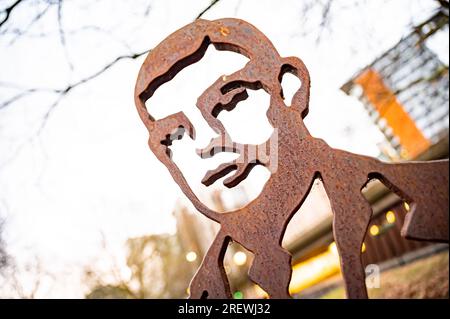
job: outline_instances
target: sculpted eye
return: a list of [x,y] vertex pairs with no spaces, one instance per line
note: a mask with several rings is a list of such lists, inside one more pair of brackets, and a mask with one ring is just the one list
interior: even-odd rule
[[[231,111],[235,108],[238,103],[247,99],[248,97],[247,89],[258,90],[262,88],[261,82],[251,82],[241,81],[232,81],[227,83],[220,88],[220,92],[222,93],[220,100],[215,103],[211,113],[216,119],[222,110]],[[227,81],[226,75],[222,77],[222,81]]]
[[[222,86],[220,90],[223,95],[225,95],[230,92],[239,88],[242,88],[243,86],[241,81],[235,81],[226,84],[223,86]],[[221,78],[225,81],[227,80],[225,75]]]
[[231,88],[225,93],[222,92],[223,96],[222,95],[222,100],[218,103],[216,104],[211,113],[214,117],[217,117],[222,110],[231,111],[235,108],[238,103],[248,98],[247,90],[243,87],[237,87]]
[[228,83],[221,87],[221,91],[224,95],[228,93],[233,90],[235,90],[241,88],[248,88],[253,90],[257,90],[261,88],[262,88],[262,86],[260,82],[255,82],[237,81],[233,81]]

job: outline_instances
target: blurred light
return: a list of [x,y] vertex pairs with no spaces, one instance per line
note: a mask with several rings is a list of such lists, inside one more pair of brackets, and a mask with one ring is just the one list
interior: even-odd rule
[[336,245],[333,241],[328,247],[328,250],[304,261],[297,264],[293,267],[292,276],[289,288],[289,292],[293,294],[297,293],[318,283],[339,273],[340,271],[339,258]]
[[410,207],[408,203],[406,202],[404,202],[404,207],[407,212],[410,210]]
[[407,159],[409,156],[409,154],[407,150],[403,149],[402,149],[400,153],[400,156],[405,159]]
[[359,98],[363,95],[363,89],[361,85],[357,84],[355,84],[351,90],[350,93],[351,95],[356,97]]
[[255,284],[254,287],[254,293],[256,297],[257,298],[268,299],[269,297],[269,296],[266,291],[265,291],[259,286]]
[[386,214],[386,219],[388,223],[393,224],[396,220],[395,213],[392,211],[388,211]]
[[361,248],[361,252],[364,253],[366,250],[366,246],[364,242],[363,243]]
[[240,252],[236,252],[233,257],[233,260],[236,265],[241,266],[245,264],[247,260],[247,256],[244,252],[238,251]]
[[242,292],[240,291],[236,291],[235,293],[234,291],[233,298],[236,299],[243,299],[244,296]]
[[194,262],[197,258],[197,254],[195,252],[191,251],[187,253],[186,256],[186,260],[189,262]]
[[376,225],[372,225],[370,228],[370,234],[373,236],[375,236],[379,234],[379,227]]
[[333,255],[338,256],[338,252],[337,247],[335,242],[332,242],[328,247],[328,249]]

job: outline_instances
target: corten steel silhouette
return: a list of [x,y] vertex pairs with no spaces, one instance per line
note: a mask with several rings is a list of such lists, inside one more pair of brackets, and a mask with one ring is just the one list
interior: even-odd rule
[[[333,231],[339,254],[348,298],[367,298],[365,275],[361,260],[361,248],[372,213],[371,207],[360,191],[370,179],[377,178],[411,206],[402,229],[402,235],[412,239],[448,242],[448,160],[427,162],[415,162],[388,164],[372,158],[334,149],[321,140],[310,135],[302,120],[308,113],[310,78],[307,69],[301,60],[295,57],[281,58],[272,44],[260,31],[245,21],[234,19],[222,19],[214,21],[198,20],[171,34],[149,53],[140,70],[135,89],[135,103],[140,116],[149,131],[149,146],[158,159],[167,167],[173,178],[198,211],[222,226],[190,285],[190,298],[230,298],[231,294],[223,265],[223,259],[230,240],[236,241],[255,255],[248,276],[273,298],[290,298],[288,288],[291,276],[291,254],[280,246],[288,222],[304,201],[315,179],[321,178],[330,201],[334,216]],[[175,139],[181,139],[186,131],[191,138],[195,138],[194,127],[182,111],[159,120],[154,119],[146,108],[146,103],[160,86],[171,79],[184,68],[200,60],[211,43],[216,49],[237,52],[249,58],[249,62],[239,71],[219,78],[198,98],[197,106],[210,126],[218,135],[207,147],[198,152],[201,157],[210,157],[219,152],[232,152],[241,154],[235,161],[223,164],[206,174],[201,183],[209,186],[220,178],[234,171],[223,183],[230,188],[244,180],[255,165],[270,167],[273,161],[278,161],[276,169],[271,169],[271,175],[258,197],[242,208],[228,213],[218,213],[205,206],[195,195],[177,166],[171,159],[170,146]],[[231,111],[237,103],[247,98],[247,90],[264,89],[271,97],[267,117],[277,135],[277,143],[274,147],[272,138],[260,145],[241,145],[232,141],[217,116],[222,110]],[[295,94],[289,107],[285,104],[280,80],[287,71],[300,78],[301,86]]]

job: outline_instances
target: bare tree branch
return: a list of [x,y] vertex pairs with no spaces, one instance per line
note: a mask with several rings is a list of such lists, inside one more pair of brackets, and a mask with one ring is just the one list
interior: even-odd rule
[[144,11],[144,16],[146,16],[146,18],[149,14],[152,8],[152,4],[150,1],[149,3]]
[[328,24],[329,24],[330,14],[331,9],[333,0],[327,0],[322,9],[322,14],[321,21],[319,27],[319,31],[318,35],[316,39],[316,43],[319,43],[321,39],[324,29],[327,28]]
[[22,29],[16,28],[11,30],[7,29],[3,30],[0,34],[5,34],[9,33],[11,34],[15,34],[15,36],[13,37],[9,43],[9,45],[11,45],[20,37],[28,33],[32,26],[42,18],[48,11],[51,7],[53,3],[49,3],[43,10],[37,13],[24,29]]
[[[125,59],[136,59],[144,55],[150,51],[150,49],[144,51],[116,57],[115,59],[108,63],[97,71],[86,77],[81,79],[75,83],[69,84],[64,88],[60,89],[46,89],[34,88],[26,89],[9,99],[0,104],[0,110],[4,109],[20,99],[37,92],[48,91],[53,92],[59,95],[55,102],[50,105],[48,111],[44,116],[44,126],[53,110],[61,100],[63,96],[67,94],[75,88],[90,81],[91,80],[99,76],[112,67],[118,62]],[[61,19],[62,17],[61,12],[62,4],[62,0],[58,0],[58,20],[59,32],[61,44],[65,47],[66,43],[65,37],[65,33],[62,27]],[[213,0],[208,7],[201,11],[202,12],[195,18],[198,19],[221,0]],[[41,17],[45,13],[48,7],[44,11],[33,20],[34,22]],[[43,126],[40,127],[39,132],[42,130]],[[69,61],[72,69],[73,67]]]
[[63,0],[58,0],[57,15],[58,24],[59,36],[61,44],[63,48],[66,59],[69,66],[70,70],[73,70],[74,68],[69,56],[67,48],[66,43],[65,33],[62,24],[62,6]]
[[4,287],[2,286],[8,293],[8,298],[34,299],[41,290],[43,279],[46,278],[48,283],[50,278],[53,283],[56,279],[54,275],[43,267],[42,259],[35,255],[34,258],[28,262],[19,264],[17,260],[11,257],[10,264],[6,267],[5,272],[2,276]]
[[7,107],[13,103],[24,97],[36,92],[36,89],[28,89],[24,91],[1,103],[0,104],[0,110],[1,110]]
[[65,88],[60,90],[55,91],[63,94],[67,93],[76,87],[89,81],[97,77],[102,74],[113,66],[118,62],[122,60],[129,59],[136,59],[144,55],[150,51],[151,50],[146,50],[144,51],[127,55],[122,55],[117,57],[97,71],[86,77],[74,83],[69,85]]
[[195,19],[195,20],[199,19],[208,11],[220,1],[221,0],[212,0],[209,6],[207,7],[199,13]]
[[[23,90],[22,92],[14,96],[8,100],[0,104],[0,110],[5,108],[20,99],[34,93],[39,92],[50,92],[55,93],[62,96],[65,95],[77,87],[99,76],[116,64],[118,62],[122,60],[129,59],[136,59],[145,54],[151,50],[146,50],[144,51],[127,55],[122,55],[117,57],[113,60],[105,65],[101,68],[95,72],[65,87],[60,89],[42,88],[32,88]],[[0,86],[7,86],[6,84],[0,83]]]
[[[0,104],[0,110],[10,105],[20,99],[30,94],[41,91],[52,91],[57,94],[64,95],[68,93],[76,87],[85,83],[99,76],[113,66],[118,62],[125,59],[136,59],[142,56],[150,51],[150,49],[144,51],[130,54],[126,55],[122,55],[117,57],[97,71],[86,77],[74,83],[68,85],[64,88],[60,89],[43,89],[33,88],[27,89],[6,101]],[[58,22],[59,32],[61,44],[65,47],[66,45],[65,33],[62,27],[62,16],[61,12],[62,8],[62,0],[58,0]],[[221,0],[213,0],[209,6],[200,12],[196,18],[198,19]],[[39,14],[33,19],[33,23],[38,19],[45,13],[48,8],[48,6],[44,11]],[[21,0],[15,3],[16,6]],[[150,10],[150,5],[146,10]]]
[[0,22],[0,29],[3,25],[3,24],[7,22],[10,17],[11,13],[16,7],[18,5],[23,1],[21,0],[16,0],[12,5],[4,9],[1,13],[5,14],[4,15],[3,19]]
[[32,141],[35,137],[39,137],[46,125],[50,117],[54,110],[65,96],[74,89],[83,84],[99,76],[112,67],[119,61],[127,59],[137,59],[150,51],[146,50],[141,52],[119,56],[95,72],[61,89],[35,88],[27,89],[8,100],[0,105],[0,111],[20,99],[38,92],[48,92],[55,93],[57,96],[53,103],[49,105],[45,114],[43,115],[41,124],[33,136],[28,138],[16,148],[9,158],[0,164],[0,170],[9,164],[21,151],[25,145]]
[[[66,36],[72,36],[82,32],[88,31],[92,31],[96,32],[101,33],[109,37],[114,41],[122,45],[127,51],[132,52],[132,50],[126,41],[114,35],[113,32],[104,29],[96,25],[85,25],[78,28],[67,30],[63,31]],[[15,29],[8,31],[5,30],[4,34],[6,33],[15,34],[15,37],[10,41],[9,45],[13,44],[14,42],[22,36],[26,36],[29,38],[43,38],[53,36],[59,34],[59,30],[55,31],[43,32],[37,32],[33,33],[29,32],[29,25],[23,30]],[[46,10],[49,8],[47,6]]]

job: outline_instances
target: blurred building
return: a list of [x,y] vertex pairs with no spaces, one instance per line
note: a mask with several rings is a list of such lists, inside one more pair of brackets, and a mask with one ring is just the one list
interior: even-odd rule
[[[440,9],[436,14],[412,29],[410,33],[369,65],[358,72],[340,88],[346,93],[359,99],[375,123],[387,138],[380,146],[381,159],[389,160],[426,160],[448,158],[449,102],[449,79],[448,68],[428,46],[428,40],[448,26],[448,12]],[[382,271],[398,266],[443,250],[448,250],[448,245],[437,245],[432,243],[407,240],[399,235],[405,217],[409,210],[409,205],[378,181],[371,181],[362,192],[372,206],[373,214],[362,248],[363,265],[378,264]],[[300,237],[288,248],[293,254],[294,263],[291,287],[291,293],[301,297],[312,298],[319,296],[332,287],[341,283],[339,262],[332,232],[332,221],[330,217],[322,219],[318,225]]]
[[[386,138],[380,146],[381,158],[388,160],[426,160],[448,158],[449,84],[448,68],[427,45],[427,40],[448,26],[448,12],[441,10],[430,18],[416,27],[396,45],[360,71],[341,87],[344,92],[359,99]],[[432,243],[407,240],[399,235],[405,217],[409,210],[409,205],[378,181],[371,181],[362,192],[372,206],[373,214],[362,248],[363,265],[378,264],[382,271],[398,266],[443,250],[448,250],[448,245],[437,245]],[[333,239],[331,218],[324,218],[316,227],[300,237],[290,249],[294,256],[293,277],[291,284],[291,292],[301,297],[312,298],[320,296],[327,289],[341,283],[338,257]]]
[[177,232],[184,250],[186,254],[190,253],[190,259],[199,260],[205,255],[208,249],[219,229],[219,224],[216,223],[208,219],[199,213],[190,209],[185,205],[180,204],[182,203],[177,203],[172,215],[176,218],[177,228]]
[[[173,212],[177,225],[177,234],[180,239],[180,245],[186,260],[196,269],[199,267],[203,259],[219,230],[219,224],[205,217],[188,204],[178,203]],[[233,292],[238,292],[236,296],[240,296],[238,288],[245,276],[252,261],[252,254],[239,244],[232,242],[228,246],[224,261],[224,267],[230,283],[231,288]],[[215,191],[210,198],[206,199],[210,207],[219,212],[231,211],[241,205],[241,201],[247,201],[245,190],[241,188],[236,194],[238,198],[227,198],[225,201],[220,191]]]
[[385,141],[379,146],[383,157],[390,160],[413,159],[444,139],[448,137],[449,121],[449,75],[448,68],[427,45],[428,41],[437,33],[448,27],[448,13],[440,10],[433,16],[413,29],[411,33],[365,68],[355,74],[341,89],[348,94],[356,97],[361,101],[373,120],[386,137]]
[[[380,149],[381,157],[387,160],[427,160],[448,158],[449,98],[449,79],[448,68],[428,46],[428,40],[448,26],[448,12],[441,10],[415,28],[394,46],[350,79],[341,89],[360,100],[386,138]],[[332,215],[330,206],[328,214],[322,214],[312,223],[306,223],[309,228],[295,232],[300,222],[293,223],[296,219],[301,220],[303,214],[317,211],[326,199],[316,197],[309,206],[302,207],[300,214],[295,215],[289,227],[293,233],[290,240],[282,243],[293,255],[293,269],[290,291],[292,295],[304,298],[313,298],[321,296],[326,290],[342,284],[338,254],[332,232]],[[363,265],[377,264],[382,271],[399,266],[444,250],[448,250],[448,245],[444,245],[408,240],[399,235],[405,217],[409,210],[409,205],[378,181],[372,181],[363,189],[363,194],[372,206],[373,214],[362,248]],[[311,193],[309,197],[318,196]]]

